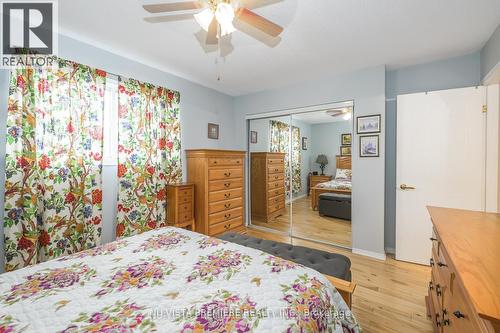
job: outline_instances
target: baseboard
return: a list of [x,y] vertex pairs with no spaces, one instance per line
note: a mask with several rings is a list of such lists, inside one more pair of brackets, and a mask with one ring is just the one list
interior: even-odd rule
[[353,248],[352,251],[353,253],[381,260],[385,261],[386,260],[386,256],[385,253],[381,254],[381,253],[374,252],[360,249]]
[[390,247],[386,247],[385,250],[386,253],[389,254],[395,254],[395,248]]

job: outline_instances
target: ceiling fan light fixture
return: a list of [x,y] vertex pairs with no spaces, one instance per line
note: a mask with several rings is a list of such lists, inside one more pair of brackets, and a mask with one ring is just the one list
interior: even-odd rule
[[228,3],[222,2],[217,5],[215,12],[215,16],[220,26],[220,37],[233,33],[236,29],[233,25],[233,21],[235,17],[234,10],[233,6]]
[[202,29],[208,32],[209,28],[210,25],[214,17],[214,15],[213,11],[209,8],[205,8],[204,10],[194,15],[195,19]]

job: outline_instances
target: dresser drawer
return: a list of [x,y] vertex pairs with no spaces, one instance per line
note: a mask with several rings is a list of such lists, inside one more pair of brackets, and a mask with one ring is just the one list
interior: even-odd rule
[[268,193],[268,197],[272,197],[280,195],[285,193],[285,188],[286,187],[282,186],[281,187],[274,189],[269,190]]
[[242,168],[238,168],[236,169],[209,169],[209,180],[229,179],[238,178],[242,178],[243,176],[243,170]]
[[284,159],[282,158],[275,159],[271,158],[267,160],[269,165],[279,165],[284,166]]
[[241,158],[209,158],[208,163],[209,167],[226,166],[236,166],[243,165],[243,159]]
[[271,197],[268,201],[268,206],[272,206],[278,204],[285,203],[285,196],[283,195],[277,195],[279,196]]
[[218,180],[209,182],[209,192],[224,190],[230,189],[241,188],[243,187],[243,180],[244,179],[240,178],[238,179]]
[[193,195],[193,189],[190,187],[182,187],[178,189],[179,193],[179,197],[192,197]]
[[190,212],[192,211],[192,203],[190,202],[188,203],[182,203],[178,204],[178,208],[177,208],[179,213]]
[[237,208],[212,214],[209,215],[209,224],[212,225],[222,222],[224,222],[233,219],[237,217],[241,217],[243,214],[243,210],[242,206]]
[[185,222],[193,219],[193,216],[192,211],[187,211],[183,212],[178,212],[178,219],[179,223]]
[[243,198],[237,198],[235,199],[227,200],[213,203],[209,203],[209,214],[211,214],[232,209],[243,206]]
[[446,326],[450,331],[455,333],[484,332],[480,325],[478,316],[470,307],[461,289],[458,285],[446,292],[446,296],[444,302],[444,307],[446,314],[445,316],[449,321]]
[[188,195],[179,195],[178,198],[178,203],[179,205],[184,204],[188,204],[192,203],[193,199],[192,195],[190,194]]
[[243,220],[241,216],[234,219],[224,222],[209,226],[209,235],[215,235],[220,234],[243,225]]
[[282,173],[277,173],[275,174],[269,174],[268,177],[268,181],[271,182],[282,180],[281,181],[285,180],[284,179],[284,174]]
[[268,168],[268,173],[271,174],[280,173],[284,173],[284,166],[282,165],[269,165]]
[[279,203],[271,205],[268,205],[268,213],[272,213],[280,210],[284,208],[285,208],[285,203],[284,201]]
[[276,181],[270,182],[268,183],[268,187],[269,191],[274,189],[278,189],[286,187],[283,180],[280,181]]
[[242,188],[237,188],[239,189],[227,190],[213,192],[209,192],[209,201],[212,202],[216,202],[218,201],[239,198],[243,196],[243,192]]

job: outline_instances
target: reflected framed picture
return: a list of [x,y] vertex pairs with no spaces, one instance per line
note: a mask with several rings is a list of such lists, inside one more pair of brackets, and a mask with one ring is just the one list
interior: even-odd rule
[[208,138],[210,139],[214,139],[218,140],[219,138],[219,126],[218,124],[208,123]]
[[341,134],[341,144],[344,146],[348,146],[352,144],[352,135],[351,133]]
[[380,127],[381,119],[381,115],[379,114],[377,115],[373,115],[357,117],[357,133],[359,134],[380,133],[381,131],[381,125]]
[[256,144],[258,141],[258,133],[255,131],[251,131],[250,134],[250,141],[252,144]]
[[351,156],[351,146],[341,146],[340,149],[340,155],[343,156]]
[[379,136],[377,135],[374,135],[370,136],[362,136],[358,139],[360,139],[360,157],[379,157]]
[[308,148],[308,138],[306,137],[302,137],[302,150],[307,150]]

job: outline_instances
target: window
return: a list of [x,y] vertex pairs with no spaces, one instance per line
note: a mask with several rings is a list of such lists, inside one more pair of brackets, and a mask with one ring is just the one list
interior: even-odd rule
[[118,79],[114,76],[108,74],[106,82],[106,87],[104,105],[105,103],[104,111],[103,128],[103,165],[113,166],[118,164],[118,153],[117,149],[118,145]]

